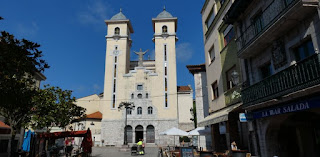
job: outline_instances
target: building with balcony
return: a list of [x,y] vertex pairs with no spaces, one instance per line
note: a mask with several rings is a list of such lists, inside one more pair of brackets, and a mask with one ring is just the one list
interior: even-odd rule
[[232,79],[232,73],[236,72],[241,75],[240,66],[241,65],[237,57],[237,48],[235,40],[235,29],[232,24],[228,24],[223,21],[223,18],[231,6],[233,2],[232,0],[206,0],[201,11],[202,19],[205,55],[205,63],[208,99],[208,113],[210,114],[203,119],[198,121],[199,126],[210,126],[212,130],[212,142],[213,150],[223,152],[230,149],[231,142],[234,141],[243,149],[248,149],[248,143],[246,139],[246,123],[239,123],[239,113],[243,112],[240,93],[241,85],[235,83]]
[[235,0],[224,18],[224,23],[234,25],[236,31],[237,55],[242,61],[242,80],[246,86],[242,89],[241,94],[243,102],[243,108],[247,111],[249,120],[248,125],[250,141],[250,150],[254,155],[258,155],[262,157],[273,156],[289,157],[293,156],[302,157],[313,157],[320,156],[319,145],[320,147],[320,128],[319,124],[320,116],[320,56],[318,53],[320,41],[320,21],[319,2],[316,0],[268,0],[264,1],[240,0]]

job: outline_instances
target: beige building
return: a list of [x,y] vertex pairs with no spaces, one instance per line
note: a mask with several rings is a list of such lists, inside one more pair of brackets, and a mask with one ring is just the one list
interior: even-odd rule
[[[132,41],[131,35],[134,31],[130,21],[121,11],[110,19],[105,21],[107,25],[106,46],[106,58],[105,73],[104,92],[102,97],[95,95],[76,100],[78,105],[87,108],[87,115],[100,110],[102,114],[101,129],[101,141],[103,141],[103,145],[113,145],[118,146],[124,143],[125,118],[127,114],[127,139],[128,143],[136,143],[140,137],[145,139],[146,143],[159,144],[173,144],[173,138],[164,137],[160,137],[159,133],[164,131],[173,127],[178,127],[184,130],[193,130],[193,123],[190,119],[192,116],[189,111],[193,103],[193,92],[190,86],[177,86],[176,61],[176,41],[177,19],[164,9],[157,17],[152,19],[154,34],[153,40],[155,44],[155,60],[150,60],[144,61],[143,56],[147,51],[142,51],[130,50]],[[119,104],[123,102],[129,102],[134,104],[135,109],[128,109],[126,114],[124,109],[118,110]],[[139,55],[139,61],[130,61],[130,54]]]

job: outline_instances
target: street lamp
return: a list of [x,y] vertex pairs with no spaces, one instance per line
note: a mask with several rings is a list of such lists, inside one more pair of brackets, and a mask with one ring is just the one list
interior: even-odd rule
[[231,79],[233,83],[233,84],[238,85],[240,80],[240,77],[238,76],[240,76],[238,72],[236,70],[233,70],[232,74],[231,72]]
[[118,111],[119,111],[125,108],[125,121],[124,136],[124,145],[125,145],[129,144],[127,142],[127,115],[128,109],[133,109],[133,111],[135,107],[133,103],[134,102],[121,102],[118,107]]

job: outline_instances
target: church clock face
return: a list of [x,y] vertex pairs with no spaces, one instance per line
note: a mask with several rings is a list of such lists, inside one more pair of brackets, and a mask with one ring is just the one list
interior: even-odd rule
[[115,55],[119,55],[119,50],[114,50],[113,53]]

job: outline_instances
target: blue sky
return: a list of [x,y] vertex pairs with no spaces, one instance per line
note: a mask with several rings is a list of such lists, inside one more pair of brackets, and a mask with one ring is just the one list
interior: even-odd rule
[[[157,16],[162,10],[165,4],[166,10],[176,17],[178,17],[178,23],[177,36],[179,39],[176,46],[177,56],[177,69],[178,85],[186,85],[190,84],[194,87],[193,77],[187,70],[186,65],[195,64],[200,64],[204,62],[204,51],[202,30],[201,17],[200,13],[204,0],[115,0],[70,0],[66,1],[60,0],[49,1],[39,0],[27,1],[19,0],[1,0],[0,16],[4,18],[0,23],[0,31],[6,31],[14,35],[19,39],[24,38],[40,44],[45,59],[51,67],[45,71],[47,80],[41,84],[48,84],[66,89],[72,90],[74,96],[78,98],[96,93],[98,94],[103,91],[104,77],[105,53],[106,45],[105,41],[106,27],[104,20],[109,19],[118,12],[121,7],[122,11],[131,21],[135,32],[132,36],[133,43],[130,51],[137,51],[141,48],[151,50],[144,56],[154,56],[153,32],[152,23],[151,19]],[[131,52],[131,59],[134,60],[138,57]]]

